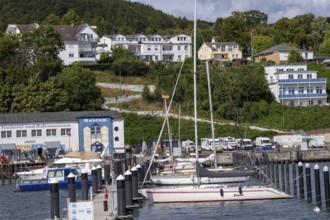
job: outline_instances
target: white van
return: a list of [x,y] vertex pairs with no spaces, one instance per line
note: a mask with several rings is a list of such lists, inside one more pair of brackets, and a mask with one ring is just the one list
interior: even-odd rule
[[271,140],[267,137],[257,137],[255,142],[256,148],[261,148],[272,149],[272,145]]
[[223,137],[225,138],[221,138],[222,146],[223,144],[224,149],[231,150],[235,150],[237,146],[235,139],[236,138],[230,137]]
[[193,152],[195,151],[195,147],[196,147],[193,141],[189,140],[185,140],[187,141],[182,141],[182,150],[183,148],[185,152]]
[[[204,150],[213,150],[213,139],[211,138],[201,138],[201,148]],[[216,149],[216,150],[220,150],[222,149],[221,144],[221,142],[219,138],[215,138],[214,141],[214,145]]]
[[246,150],[252,150],[254,147],[253,143],[251,139],[245,138],[241,139],[240,137],[240,139],[236,139],[237,148],[239,149]]

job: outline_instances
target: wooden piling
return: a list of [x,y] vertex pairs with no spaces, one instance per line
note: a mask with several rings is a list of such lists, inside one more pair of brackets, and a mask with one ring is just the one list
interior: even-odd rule
[[303,166],[302,162],[299,162],[298,165],[298,171],[299,187],[299,194],[301,199],[304,199],[304,186],[303,171]]
[[320,178],[319,167],[317,164],[314,166],[314,170],[315,184],[315,191],[316,199],[316,203],[319,208],[321,207],[321,197],[320,182]]
[[292,178],[293,182],[292,180],[293,184],[292,184],[293,186],[293,195],[296,196],[297,196],[297,186],[296,171],[296,163],[294,162],[293,161],[291,165],[292,169]]
[[289,162],[288,159],[285,163],[286,171],[286,191],[289,195],[290,193],[290,173],[289,166]]
[[329,210],[330,206],[330,192],[329,175],[329,170],[327,166],[324,166],[323,171],[324,180],[325,196],[326,205],[326,209]]
[[306,163],[305,166],[305,174],[306,172],[305,176],[306,180],[307,200],[308,202],[312,202],[312,197],[311,182],[310,167],[309,163]]

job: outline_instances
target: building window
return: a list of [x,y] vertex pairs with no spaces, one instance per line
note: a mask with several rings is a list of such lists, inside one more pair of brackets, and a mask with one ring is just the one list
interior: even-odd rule
[[318,100],[318,105],[322,105],[323,104],[322,100]]
[[289,72],[293,72],[295,70],[291,68],[286,70]]
[[313,106],[313,100],[309,100],[309,106]]
[[181,55],[178,55],[178,59],[180,62],[181,58]]
[[228,49],[229,52],[232,52],[233,50],[232,46],[229,46]]
[[293,79],[293,75],[291,74],[289,75],[288,76],[289,79]]
[[12,132],[10,131],[1,131],[1,138],[11,138],[12,136]]
[[119,141],[119,137],[115,137],[115,141]]
[[294,94],[294,87],[289,87],[288,90],[289,95],[290,94]]
[[182,50],[181,49],[181,46],[178,46],[178,51]]
[[305,53],[305,59],[308,59],[308,53]]
[[184,49],[186,51],[188,51],[188,46],[185,46]]
[[303,94],[304,92],[304,87],[299,87],[298,92],[299,90],[299,94]]
[[16,133],[16,137],[18,138],[23,137],[27,137],[27,131],[25,130],[17,130]]
[[285,94],[285,89],[281,87],[279,89],[279,94],[281,95]]
[[316,92],[317,94],[321,94],[322,92],[322,87],[320,86],[316,86]]
[[40,129],[36,129],[38,130],[31,130],[31,136],[34,137],[41,137],[42,135],[42,130]]
[[278,72],[284,72],[284,69],[278,69]]
[[294,106],[294,101],[292,100],[289,101],[289,106]]
[[61,136],[71,136],[71,129],[69,128],[65,129],[61,129]]
[[148,46],[147,49],[149,51],[151,51],[151,46]]
[[303,78],[302,74],[298,74],[298,79],[302,79]]
[[312,78],[312,74],[307,74],[307,79],[311,79]]
[[92,138],[97,138],[101,137],[101,128],[98,124],[94,124],[91,128],[91,134]]
[[221,52],[224,52],[225,50],[225,45],[221,45],[220,48]]
[[74,54],[73,53],[69,53],[69,57],[72,58],[74,57]]
[[313,87],[307,87],[307,94],[313,93]]
[[46,129],[46,136],[56,136],[56,129]]
[[298,71],[304,71],[304,68],[298,68]]

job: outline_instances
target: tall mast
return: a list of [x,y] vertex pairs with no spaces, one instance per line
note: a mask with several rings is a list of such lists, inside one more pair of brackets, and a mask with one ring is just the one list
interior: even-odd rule
[[[194,73],[194,116],[195,134],[195,143],[196,147],[195,149],[196,159],[196,163],[198,163],[199,156],[198,151],[198,138],[197,119],[197,56],[196,43],[196,39],[197,33],[196,35],[197,23],[197,0],[195,0],[194,13],[194,23],[193,46],[194,46],[193,49],[194,65],[193,63]],[[198,186],[200,182],[199,179],[200,178],[197,178]]]

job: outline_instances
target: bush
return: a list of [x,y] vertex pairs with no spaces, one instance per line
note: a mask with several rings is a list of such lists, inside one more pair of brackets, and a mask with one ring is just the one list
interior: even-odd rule
[[136,60],[129,60],[121,59],[113,62],[113,70],[116,74],[120,74],[119,73],[123,76],[143,76],[147,74],[149,70],[148,66],[142,61]]

